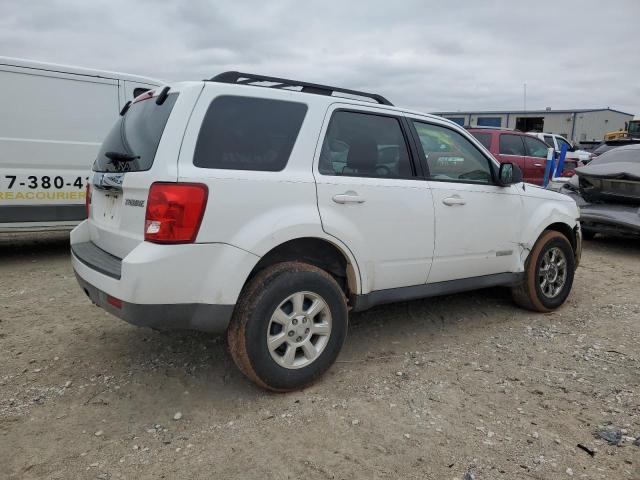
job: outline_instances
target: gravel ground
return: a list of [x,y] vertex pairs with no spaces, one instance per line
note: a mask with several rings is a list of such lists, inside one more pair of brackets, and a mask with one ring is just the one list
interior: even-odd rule
[[[343,479],[360,478],[479,479],[544,479],[567,478],[640,479],[640,446],[633,445],[640,432],[640,243],[602,238],[587,243],[573,292],[564,308],[552,314],[535,314],[515,308],[504,289],[495,289],[380,307],[352,316],[349,337],[337,364],[313,387],[291,394],[270,394],[255,387],[236,371],[222,339],[196,333],[160,333],[127,325],[90,304],[76,284],[69,262],[67,235],[0,236],[0,478],[38,478],[142,478]],[[599,431],[611,433],[615,446],[593,435]]]

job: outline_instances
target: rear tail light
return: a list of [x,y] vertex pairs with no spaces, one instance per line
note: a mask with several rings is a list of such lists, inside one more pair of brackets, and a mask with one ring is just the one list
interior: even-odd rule
[[208,197],[208,187],[203,184],[175,183],[155,183],[151,185],[148,197],[145,221],[145,240],[150,242],[166,244],[193,243],[196,239],[205,209]]
[[86,218],[88,219],[90,216],[91,196],[91,191],[90,184],[88,181],[86,185],[85,196],[85,208]]

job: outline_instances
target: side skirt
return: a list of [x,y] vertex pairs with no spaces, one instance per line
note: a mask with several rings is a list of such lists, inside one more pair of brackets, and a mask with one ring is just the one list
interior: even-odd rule
[[498,286],[514,286],[524,281],[524,272],[514,273],[502,273],[469,278],[412,286],[381,290],[362,295],[355,295],[351,297],[352,311],[362,311],[377,305],[389,303],[419,299],[462,292],[466,291]]

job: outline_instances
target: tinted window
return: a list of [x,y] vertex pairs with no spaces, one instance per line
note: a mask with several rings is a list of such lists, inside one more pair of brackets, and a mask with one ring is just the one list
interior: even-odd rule
[[521,135],[501,134],[499,140],[499,153],[506,155],[512,155],[525,156],[525,151],[524,146]]
[[286,166],[307,110],[307,106],[301,103],[267,99],[233,96],[221,96],[213,100],[206,113],[198,136],[194,157],[194,166],[207,168],[266,171],[280,171]]
[[554,148],[555,150],[555,145],[553,139],[553,137],[549,135],[545,135],[544,138],[545,143],[550,147]]
[[[163,132],[169,116],[178,97],[178,93],[170,94],[162,105],[157,105],[154,98],[133,103],[124,116],[119,117],[104,141],[94,163],[93,170],[101,172],[142,171],[150,170]],[[121,160],[126,157],[132,160]]]
[[523,137],[526,147],[527,151],[527,155],[530,156],[542,158],[546,158],[547,156],[549,146],[543,142],[536,138],[525,136]]
[[429,179],[434,180],[467,182],[487,184],[492,182],[492,176],[489,161],[471,142],[458,132],[447,128],[435,125],[414,121],[414,125],[417,131],[429,171]]
[[413,170],[405,139],[398,119],[392,117],[370,114],[342,111],[337,111],[332,116],[321,152],[319,163],[319,170],[322,174],[331,175],[359,176],[381,178],[407,178],[413,176]]
[[491,135],[490,133],[470,132],[482,145],[488,149],[492,148],[491,147]]

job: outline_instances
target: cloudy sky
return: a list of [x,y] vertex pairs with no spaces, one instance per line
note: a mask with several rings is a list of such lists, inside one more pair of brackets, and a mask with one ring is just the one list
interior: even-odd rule
[[0,55],[141,74],[169,80],[201,79],[226,70],[239,70],[300,79],[381,93],[396,104],[424,111],[475,109],[521,109],[523,105],[523,83],[527,83],[527,109],[611,107],[640,115],[640,0],[471,1],[453,0],[340,1],[276,0],[251,1],[175,0],[162,1],[0,0]]

